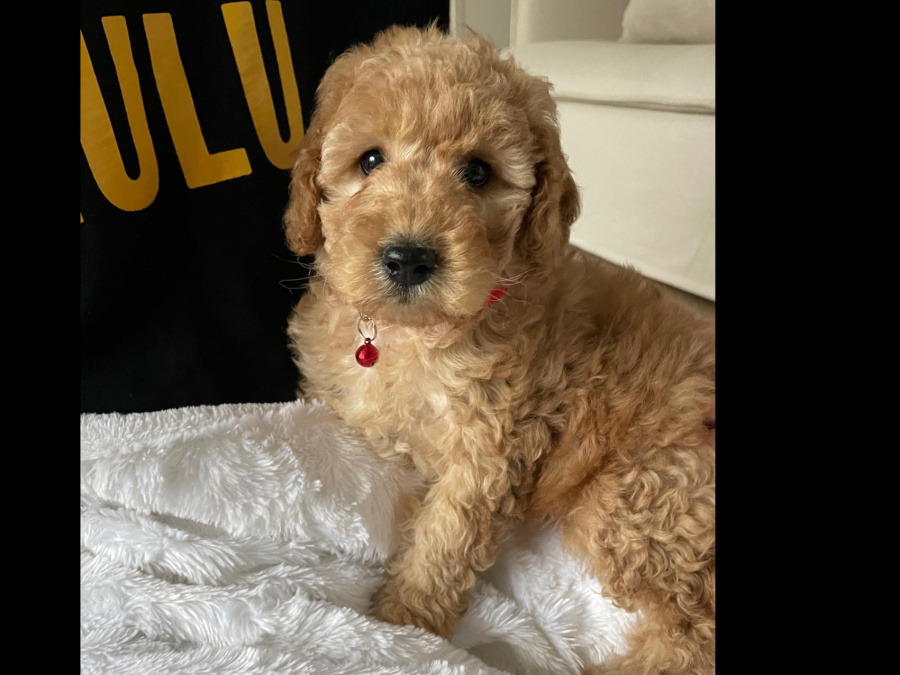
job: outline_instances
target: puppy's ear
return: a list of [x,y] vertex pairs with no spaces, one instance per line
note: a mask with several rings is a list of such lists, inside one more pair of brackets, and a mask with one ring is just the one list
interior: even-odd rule
[[556,106],[550,95],[550,87],[546,82],[529,76],[527,82],[528,116],[538,149],[538,158],[535,168],[536,183],[533,189],[531,205],[525,215],[517,240],[517,247],[522,258],[541,270],[548,270],[552,268],[557,257],[565,250],[571,226],[580,213],[580,196],[561,148],[558,126],[556,119]]
[[324,243],[321,221],[318,214],[318,208],[323,196],[317,181],[320,167],[323,139],[332,126],[341,101],[354,82],[360,65],[373,51],[369,45],[353,47],[337,58],[326,72],[316,92],[316,108],[300,146],[292,173],[289,201],[283,220],[288,247],[299,256],[314,254]]
[[289,201],[283,220],[288,248],[299,256],[314,254],[324,242],[318,210],[321,194],[316,182],[319,167],[321,148],[320,144],[308,142],[311,140],[320,142],[321,138],[316,139],[311,132],[313,128],[312,122],[302,143],[292,173]]

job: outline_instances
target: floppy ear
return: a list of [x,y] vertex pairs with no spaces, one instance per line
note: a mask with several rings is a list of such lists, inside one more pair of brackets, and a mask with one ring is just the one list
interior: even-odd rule
[[342,99],[354,82],[360,65],[373,51],[368,44],[352,48],[337,58],[326,72],[316,92],[316,107],[307,130],[301,143],[293,169],[289,192],[289,202],[283,218],[287,244],[294,253],[301,256],[315,253],[324,243],[321,221],[318,214],[318,207],[322,199],[322,192],[316,181],[320,168],[323,138],[330,129]]
[[[291,251],[300,256],[314,254],[324,242],[318,210],[321,194],[315,180],[318,173],[321,152],[320,137],[316,140],[312,133],[312,122],[299,149],[298,156],[293,168],[289,192],[289,202],[283,218],[287,244]],[[310,144],[310,140],[317,141]]]
[[528,115],[538,149],[538,158],[535,168],[536,183],[533,189],[531,205],[525,215],[517,240],[517,247],[523,259],[541,270],[548,270],[553,267],[556,259],[565,250],[571,226],[580,213],[580,196],[561,148],[556,112],[556,106],[551,97],[549,85],[544,81],[529,77],[527,96],[529,100]]

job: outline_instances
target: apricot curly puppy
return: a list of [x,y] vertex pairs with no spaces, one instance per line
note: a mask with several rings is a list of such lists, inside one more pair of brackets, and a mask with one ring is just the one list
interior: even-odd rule
[[[378,453],[412,462],[430,487],[404,527],[402,540],[375,600],[374,615],[392,623],[417,625],[445,637],[452,636],[478,572],[492,565],[501,539],[526,515],[556,522],[568,551],[583,559],[617,605],[642,612],[626,653],[585,673],[708,673],[713,669],[715,610],[714,449],[706,423],[714,401],[714,329],[662,296],[657,286],[632,271],[593,261],[568,245],[568,232],[579,211],[579,196],[561,149],[549,83],[529,75],[479,37],[454,40],[434,30],[394,28],[340,56],[327,72],[317,92],[317,107],[295,164],[285,226],[289,244],[297,255],[315,254],[315,276],[288,327],[305,395],[325,399],[352,425],[362,430]],[[361,356],[366,368],[355,359],[362,335],[374,339]]]

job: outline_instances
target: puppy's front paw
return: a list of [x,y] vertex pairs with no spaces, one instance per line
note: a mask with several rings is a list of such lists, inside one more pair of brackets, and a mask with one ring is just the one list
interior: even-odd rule
[[416,604],[409,595],[404,596],[399,587],[393,580],[388,580],[373,598],[373,616],[382,621],[397,625],[410,625],[422,628],[448,640],[452,636],[456,621],[448,621],[446,615],[436,606],[427,607],[424,602]]

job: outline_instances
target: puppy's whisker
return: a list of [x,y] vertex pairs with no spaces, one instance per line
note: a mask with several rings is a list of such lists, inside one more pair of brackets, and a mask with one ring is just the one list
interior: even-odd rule
[[315,271],[316,269],[314,264],[302,262],[296,255],[294,259],[287,259],[280,256],[276,254],[271,254],[273,258],[276,258],[277,260],[291,264],[295,264],[303,268],[311,271]]
[[327,285],[324,279],[320,277],[314,276],[308,278],[308,282],[307,286],[310,291],[314,287],[318,290],[323,290]]
[[[281,287],[290,290],[298,290],[303,288],[313,282],[314,277],[299,277],[301,278],[289,279],[283,279],[278,282]],[[291,285],[291,282],[301,282],[296,285]]]
[[512,285],[517,285],[524,282],[529,273],[531,273],[536,268],[530,268],[518,274],[508,278],[501,277],[500,282],[507,286]]

